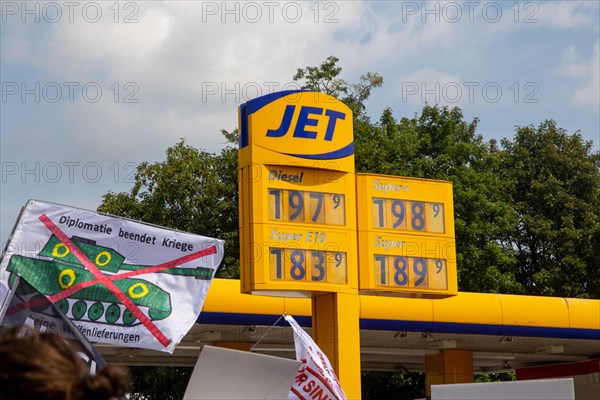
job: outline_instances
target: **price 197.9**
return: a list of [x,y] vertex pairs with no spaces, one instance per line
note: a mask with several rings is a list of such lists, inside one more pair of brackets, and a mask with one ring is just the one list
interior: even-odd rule
[[296,222],[301,223],[336,225],[345,225],[345,197],[343,194],[301,191],[277,189],[272,188],[268,190],[269,198],[269,220],[274,221]]
[[434,289],[443,290],[447,289],[447,268],[445,259],[414,257],[396,256],[380,255],[376,254],[374,257],[374,264],[375,284],[381,286],[404,288]]
[[270,274],[270,279],[277,281],[298,281],[330,283],[343,284],[347,283],[347,256],[345,252],[337,252],[296,249],[270,248],[270,260],[269,264]]
[[388,229],[432,233],[445,233],[444,214],[444,205],[441,203],[435,203],[377,198],[372,198],[373,212],[373,227],[377,229]]

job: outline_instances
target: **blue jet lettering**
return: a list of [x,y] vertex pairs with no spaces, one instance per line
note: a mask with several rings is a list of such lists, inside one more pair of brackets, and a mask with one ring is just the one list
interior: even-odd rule
[[[312,115],[323,115],[324,108],[306,106],[302,106],[299,113],[293,135],[293,137],[312,139],[316,139],[318,132],[312,131],[307,131],[305,127],[318,127],[319,120],[309,117]],[[266,134],[267,137],[284,137],[290,130],[296,105],[288,105],[284,112],[280,126],[276,129],[269,129]],[[336,124],[338,119],[345,120],[347,114],[332,110],[325,110],[325,115],[328,119],[327,127],[324,136],[324,140],[329,141],[333,139]]]

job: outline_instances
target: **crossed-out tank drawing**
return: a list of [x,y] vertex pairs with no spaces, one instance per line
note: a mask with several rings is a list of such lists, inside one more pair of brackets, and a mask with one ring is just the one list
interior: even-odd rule
[[[45,258],[32,258],[14,254],[10,259],[7,268],[11,273],[8,285],[13,286],[17,274],[26,280],[29,285],[19,285],[17,295],[31,295],[35,290],[46,296],[55,295],[79,283],[96,280],[95,276],[89,271],[84,266],[58,237],[53,234],[38,255]],[[120,302],[114,294],[99,281],[95,284],[76,291],[69,296],[56,302],[57,308],[71,319],[76,320],[125,326],[133,326],[141,323],[136,316]],[[172,310],[170,294],[153,283],[139,278],[120,278],[112,281],[150,320],[161,320],[169,316]],[[149,267],[145,265],[124,264],[125,257],[114,249],[97,245],[94,240],[73,236],[71,240],[99,270],[114,274],[118,272],[139,270]],[[208,280],[212,279],[213,269],[200,267],[192,268],[182,268],[174,267],[154,273],[195,277],[197,279]]]

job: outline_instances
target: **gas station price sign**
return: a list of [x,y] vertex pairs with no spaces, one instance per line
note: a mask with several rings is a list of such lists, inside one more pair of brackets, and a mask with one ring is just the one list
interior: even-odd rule
[[307,223],[313,223],[344,226],[346,211],[344,194],[280,189],[269,189],[269,221],[277,221]]
[[243,104],[240,108],[240,133],[239,164],[241,272],[242,291],[247,293],[274,294],[281,296],[308,295],[319,292],[341,292],[356,293],[358,289],[355,182],[352,117],[350,109],[336,99],[322,93],[298,91],[289,91],[263,96]]
[[365,293],[374,292],[386,292],[398,295],[413,293],[448,295],[457,294],[456,259],[452,186],[450,182],[392,176],[365,174],[357,174],[358,233],[360,276],[360,290]]

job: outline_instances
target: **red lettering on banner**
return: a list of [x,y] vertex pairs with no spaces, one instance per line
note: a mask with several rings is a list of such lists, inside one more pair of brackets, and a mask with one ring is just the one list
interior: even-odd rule
[[327,400],[329,399],[329,395],[323,393],[323,388],[319,386],[317,386],[310,394],[311,398],[314,400]]
[[304,359],[299,360],[302,362],[301,367],[298,369],[297,373],[304,372],[306,370],[307,366],[307,361],[308,360]]
[[309,367],[307,367],[308,372],[309,372],[316,378],[321,381],[326,388],[331,392],[333,392],[333,391],[328,381],[328,379],[326,379],[321,375]]
[[293,392],[298,398],[302,400],[306,400],[303,396],[296,388],[297,387],[292,386],[291,388],[291,392]]
[[310,392],[314,387],[316,383],[315,381],[311,380],[302,388],[305,392]]
[[304,373],[299,373],[301,374],[296,375],[295,379],[295,383],[298,384],[300,384],[308,380],[308,375]]

